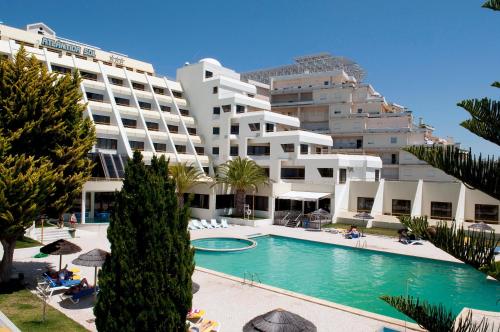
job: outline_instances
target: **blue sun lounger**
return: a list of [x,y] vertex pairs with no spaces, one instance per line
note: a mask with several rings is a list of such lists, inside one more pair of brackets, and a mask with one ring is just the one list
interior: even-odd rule
[[[60,295],[61,300],[69,299],[75,304],[79,303],[80,299],[84,298],[93,294],[95,289],[93,287],[89,287],[81,290],[77,293],[71,295],[63,294]],[[96,292],[98,292],[100,288],[97,288]]]
[[66,290],[72,287],[73,286],[80,284],[81,280],[56,280],[50,277],[48,274],[44,273],[43,275],[45,282],[46,286],[46,290],[50,290],[49,296],[52,296],[53,292],[56,291],[62,290]]

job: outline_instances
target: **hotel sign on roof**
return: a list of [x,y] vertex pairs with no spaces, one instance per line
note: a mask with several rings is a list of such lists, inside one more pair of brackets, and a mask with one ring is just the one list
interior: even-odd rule
[[46,37],[43,37],[41,43],[42,46],[45,46],[50,48],[57,49],[86,56],[94,57],[96,56],[95,51],[95,50],[89,48],[83,47],[83,51],[82,52],[82,47],[78,45],[65,42],[58,40],[51,39]]

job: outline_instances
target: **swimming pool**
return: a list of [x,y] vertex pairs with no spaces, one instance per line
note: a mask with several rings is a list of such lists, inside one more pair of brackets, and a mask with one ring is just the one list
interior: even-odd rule
[[196,251],[195,257],[196,265],[238,277],[243,278],[246,272],[257,273],[263,283],[272,286],[345,305],[401,319],[406,317],[378,298],[382,295],[404,295],[408,294],[425,299],[432,303],[443,303],[457,314],[464,306],[483,310],[498,311],[500,307],[496,302],[500,296],[500,282],[486,279],[485,275],[464,264],[454,263],[348,247],[278,236],[264,236],[253,238],[258,244],[254,249],[235,252],[218,252]]
[[230,237],[215,237],[213,238],[202,238],[190,241],[191,243],[197,250],[214,251],[234,251],[245,250],[250,249],[256,246],[255,240]]

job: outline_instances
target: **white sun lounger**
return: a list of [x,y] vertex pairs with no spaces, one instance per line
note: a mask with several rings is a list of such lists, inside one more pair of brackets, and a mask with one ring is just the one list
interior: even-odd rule
[[197,220],[193,220],[195,219],[191,220],[193,226],[198,228],[199,229],[205,229],[205,227]]
[[209,229],[213,229],[214,227],[207,223],[208,222],[204,219],[201,219],[201,225],[205,226],[203,227]]
[[191,230],[197,230],[198,228],[194,226],[190,221],[188,224],[188,229]]
[[228,228],[229,226],[227,223],[227,219],[223,218],[222,220],[221,218],[221,227],[224,228]]
[[222,227],[221,225],[217,223],[216,219],[211,219],[211,221],[210,225],[214,227],[214,228],[218,228]]

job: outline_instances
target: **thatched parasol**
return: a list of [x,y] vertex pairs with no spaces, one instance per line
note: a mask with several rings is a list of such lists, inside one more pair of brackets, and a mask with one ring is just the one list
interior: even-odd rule
[[192,294],[194,294],[199,291],[200,287],[200,285],[192,281]]
[[62,264],[62,255],[66,255],[73,254],[80,252],[81,248],[77,245],[63,239],[61,239],[46,245],[40,249],[40,252],[51,255],[59,255],[60,259],[59,270],[61,270]]
[[317,329],[313,323],[305,319],[300,316],[282,309],[277,309],[256,317],[247,323],[243,328],[243,332],[252,332],[256,331],[267,332],[316,332]]
[[494,229],[490,226],[483,222],[478,222],[480,223],[475,223],[469,226],[468,228],[477,230],[486,231],[493,231]]
[[73,264],[83,266],[91,267],[95,267],[94,281],[94,285],[97,285],[97,268],[102,267],[106,259],[109,254],[109,252],[99,249],[94,249],[90,251],[81,255],[72,262]]

